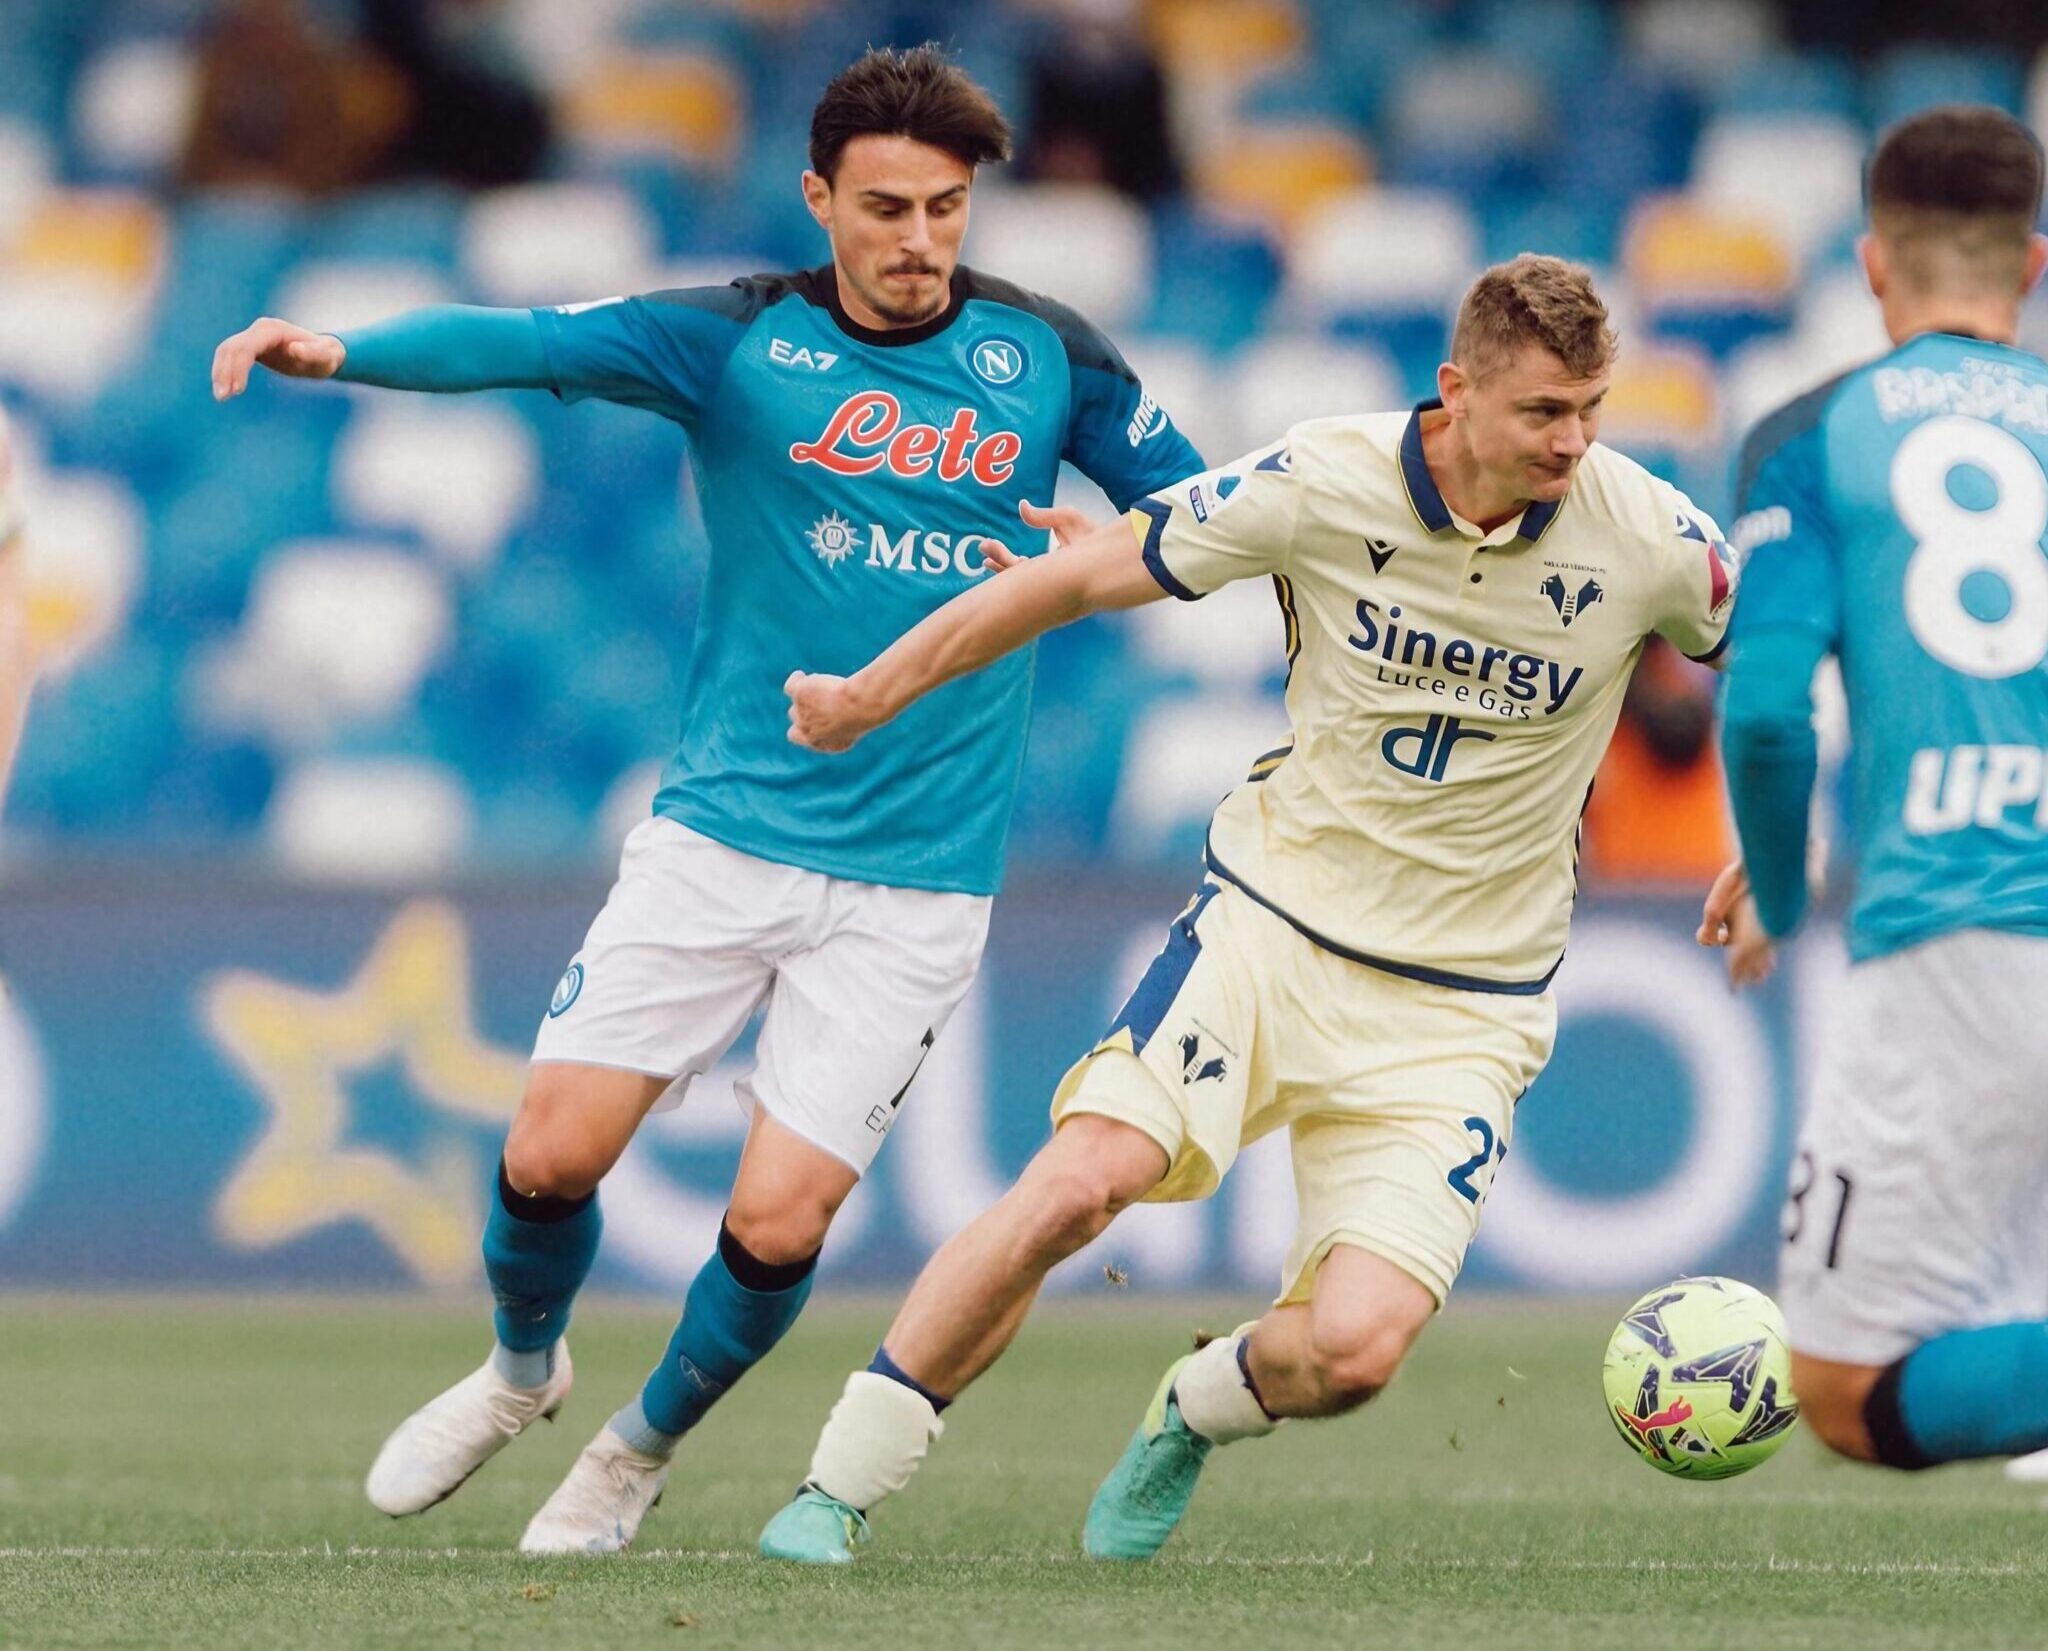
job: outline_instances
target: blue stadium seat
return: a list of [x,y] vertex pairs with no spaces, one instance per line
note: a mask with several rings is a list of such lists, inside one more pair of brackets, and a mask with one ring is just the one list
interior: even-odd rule
[[1914,46],[1898,48],[1882,57],[1867,76],[1866,110],[1872,127],[1880,129],[1925,107],[1952,102],[1983,102],[2017,114],[2023,105],[2024,69],[2017,60],[2001,52],[1979,49]]

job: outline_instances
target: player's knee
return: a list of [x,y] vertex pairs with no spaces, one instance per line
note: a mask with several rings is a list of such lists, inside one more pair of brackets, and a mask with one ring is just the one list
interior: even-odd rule
[[503,1155],[506,1176],[515,1190],[530,1196],[575,1199],[593,1192],[609,1167],[609,1159],[591,1143],[563,1131],[530,1121],[523,1115],[516,1121],[507,1139]]
[[737,1186],[725,1217],[727,1229],[751,1255],[773,1266],[787,1265],[819,1254],[842,1198],[817,1190],[783,1188],[773,1200]]
[[1861,1398],[1824,1385],[1817,1388],[1811,1396],[1801,1392],[1801,1417],[1815,1437],[1831,1451],[1854,1460],[1873,1463],[1878,1459],[1869,1434]]
[[1048,1170],[1035,1177],[1024,1205],[1020,1243],[1029,1258],[1053,1262],[1079,1251],[1101,1234],[1129,1200],[1121,1195],[1110,1176],[1094,1166],[1075,1164]]
[[1310,1350],[1316,1382],[1331,1412],[1352,1410],[1370,1401],[1390,1383],[1404,1358],[1411,1338],[1396,1325],[1368,1324],[1316,1328],[1311,1334]]

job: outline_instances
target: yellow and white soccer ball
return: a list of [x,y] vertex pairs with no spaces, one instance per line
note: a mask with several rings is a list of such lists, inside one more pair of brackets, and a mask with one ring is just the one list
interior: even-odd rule
[[1706,1276],[1682,1278],[1640,1297],[1617,1326],[1606,1351],[1602,1376],[1609,1416],[1622,1440],[1648,1464],[1673,1476],[1702,1480],[1727,1478],[1751,1470],[1775,1453],[1794,1429],[1800,1410],[1790,1382],[1790,1354],[1782,1313],[1767,1295],[1735,1279]]

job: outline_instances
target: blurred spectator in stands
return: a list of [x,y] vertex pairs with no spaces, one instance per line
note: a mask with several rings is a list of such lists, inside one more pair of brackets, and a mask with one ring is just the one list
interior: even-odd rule
[[1711,740],[1715,673],[1690,661],[1669,644],[1653,636],[1627,690],[1616,733],[1597,776],[1584,820],[1583,859],[1588,877],[1608,882],[1706,883],[1736,854],[1729,828],[1722,776]]
[[1035,181],[1099,183],[1144,202],[1178,192],[1182,174],[1170,123],[1165,76],[1140,31],[1133,7],[1090,0],[1062,0],[1052,8],[1058,24],[1050,39],[1034,53],[1028,69],[1029,133],[1020,159],[1022,175]]
[[298,0],[234,0],[212,27],[203,48],[198,106],[182,176],[192,186],[265,186],[318,195],[392,177],[433,177],[476,188],[522,181],[538,173],[551,139],[548,107],[498,46],[499,0],[359,0],[359,39],[332,38],[307,17]]
[[181,169],[182,182],[196,187],[255,186],[317,195],[353,186],[371,177],[402,129],[408,107],[404,84],[394,71],[369,54],[325,33],[306,17],[295,0],[233,0],[208,29],[201,52],[199,98]]
[[359,0],[362,41],[402,77],[410,94],[408,119],[384,162],[388,174],[437,177],[470,187],[489,187],[524,181],[538,174],[550,145],[551,125],[547,104],[525,75],[505,40],[502,0]]

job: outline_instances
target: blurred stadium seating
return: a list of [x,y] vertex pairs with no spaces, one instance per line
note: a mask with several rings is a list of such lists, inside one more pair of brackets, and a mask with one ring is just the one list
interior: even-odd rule
[[[1059,5],[512,0],[491,10],[505,49],[549,99],[557,129],[545,177],[480,194],[420,181],[307,198],[182,189],[179,166],[199,103],[208,0],[10,0],[0,51],[0,396],[22,433],[39,634],[56,664],[32,722],[8,825],[16,845],[266,854],[317,874],[415,874],[465,856],[493,863],[607,857],[671,731],[670,675],[688,647],[704,544],[677,435],[654,418],[527,395],[458,402],[267,385],[223,408],[207,395],[212,344],[262,312],[335,328],[425,302],[552,303],[824,260],[796,192],[809,108],[823,80],[868,41],[949,40],[1028,127],[1025,66],[1072,25]],[[1428,392],[1451,304],[1480,264],[1528,248],[1592,261],[1625,332],[1608,436],[1727,519],[1732,449],[1748,420],[1883,343],[1853,263],[1861,155],[1877,125],[1927,103],[1968,96],[2048,117],[2048,61],[1956,44],[1901,45],[1869,60],[1796,43],[1783,13],[1756,0],[1656,0],[1622,9],[1582,0],[1161,0],[1088,9],[1125,16],[1166,72],[1186,192],[1141,205],[1082,181],[986,181],[969,261],[1068,300],[1114,331],[1179,422],[1217,459],[1276,435],[1292,418],[1398,404]],[[1049,640],[1016,854],[1184,852],[1215,798],[1280,731],[1279,617],[1261,591],[1198,619],[1179,611]],[[297,0],[300,12],[345,37],[349,0]],[[2048,309],[2034,305],[2028,342],[2048,344]]]

